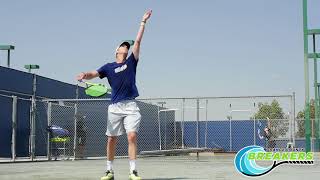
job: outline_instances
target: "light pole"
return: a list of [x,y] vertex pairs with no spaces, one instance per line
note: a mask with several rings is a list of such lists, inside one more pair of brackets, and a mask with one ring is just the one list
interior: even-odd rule
[[25,65],[24,68],[29,70],[28,71],[30,74],[31,72],[31,70],[34,69],[40,69],[40,66],[39,65],[31,64],[27,64],[29,65]]
[[[33,77],[33,91],[31,107],[30,114],[31,133],[30,134],[30,148],[29,146],[31,157],[32,162],[35,156],[35,141],[36,143],[35,136],[36,131],[35,133],[36,126],[35,122],[36,118],[36,74],[34,74]],[[31,73],[31,70],[34,69],[38,69],[41,67],[38,65],[31,64],[23,66],[25,67],[23,68],[28,69],[28,72]]]
[[0,45],[0,50],[4,50],[8,52],[7,59],[7,67],[10,67],[10,51],[15,49],[15,46],[11,45]]

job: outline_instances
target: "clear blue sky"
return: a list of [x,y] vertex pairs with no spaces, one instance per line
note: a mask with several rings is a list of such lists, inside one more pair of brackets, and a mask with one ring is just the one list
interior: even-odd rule
[[[103,64],[114,60],[114,51],[120,40],[125,39],[134,39],[139,27],[139,23],[144,12],[149,8],[153,9],[153,15],[147,25],[142,45],[140,61],[138,68],[137,81],[141,97],[208,96],[267,95],[287,94],[296,91],[298,104],[302,104],[304,96],[302,16],[302,0],[226,0],[160,1],[143,0],[135,1],[129,0],[113,1],[47,0],[9,1],[1,0],[0,7],[1,26],[0,44],[14,44],[16,48],[12,55],[12,67],[23,71],[23,64],[39,64],[41,68],[37,74],[74,84],[76,74],[83,71],[95,70]],[[310,27],[320,28],[319,14],[320,0],[310,0]],[[5,65],[5,54],[1,51],[0,58],[0,64]]]

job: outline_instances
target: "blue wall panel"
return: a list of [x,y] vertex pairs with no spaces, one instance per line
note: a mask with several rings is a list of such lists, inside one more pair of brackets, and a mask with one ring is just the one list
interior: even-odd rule
[[17,121],[16,146],[16,153],[17,157],[24,157],[29,155],[29,145],[30,125],[30,105],[31,105],[30,101],[27,101],[18,99],[17,106]]
[[[34,74],[24,72],[0,66],[0,94],[10,96],[14,95],[20,98],[30,99],[33,92],[33,84]],[[30,125],[30,101],[18,99],[17,108],[17,117],[16,152],[18,157],[22,157],[29,156],[29,147]],[[77,86],[40,76],[36,76],[36,96],[38,100],[40,97],[53,98],[60,98],[72,99],[76,98],[76,92]],[[0,148],[0,157],[11,157],[11,140],[12,128],[11,130],[12,122],[12,98],[0,96]],[[37,101],[36,128],[36,155],[46,155],[46,149],[47,135],[45,129],[47,125],[47,110],[45,104]],[[91,98],[85,94],[84,89],[85,88],[79,87],[79,98]],[[26,94],[24,95],[18,93],[20,93]]]
[[[254,144],[254,135],[256,136],[256,144],[263,146],[265,145],[264,139],[260,139],[258,133],[258,128],[263,128],[266,122],[262,122],[260,127],[256,122],[256,129],[255,133],[254,133],[253,120],[233,120],[231,124],[231,149],[230,146],[230,121],[226,120],[222,121],[208,121],[207,126],[207,148],[221,148],[226,151],[237,151],[246,146]],[[186,147],[197,147],[197,131],[196,129],[197,125],[197,121],[186,121],[184,128],[184,139]],[[203,121],[199,121],[199,147],[205,147],[205,135],[206,123]]]
[[12,108],[12,99],[10,98],[0,96],[0,157],[10,157],[11,155],[11,140],[12,128],[11,130],[12,124],[12,114],[11,116]]
[[51,79],[42,77],[41,76],[37,76],[37,87],[36,92],[37,96],[47,97],[54,98],[76,98],[76,86]]
[[11,91],[24,93],[28,94],[32,94],[32,90],[33,74],[28,73],[0,66],[0,90],[7,90]]

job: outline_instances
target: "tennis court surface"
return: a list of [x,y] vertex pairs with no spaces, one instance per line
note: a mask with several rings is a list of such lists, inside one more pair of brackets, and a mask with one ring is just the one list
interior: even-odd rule
[[[216,179],[220,180],[229,179],[250,179],[236,172],[233,163],[234,154],[216,154],[214,155],[201,155],[199,161],[194,158],[183,158],[174,156],[139,158],[138,161],[138,165],[139,173],[143,180],[212,180]],[[12,163],[0,163],[0,180],[19,180],[23,179],[34,180],[38,180],[42,179],[47,180],[51,179],[66,180],[76,179],[87,180],[99,180],[103,174],[105,165],[105,160],[79,160],[75,161],[55,161]],[[306,166],[288,165],[283,165],[274,169],[272,172],[256,179],[264,179],[281,180],[286,179],[295,180],[308,178],[308,180],[317,179],[320,177],[320,167],[319,154],[317,154],[315,158],[315,165]],[[115,178],[118,180],[124,180],[128,179],[128,160],[124,158],[115,160]]]

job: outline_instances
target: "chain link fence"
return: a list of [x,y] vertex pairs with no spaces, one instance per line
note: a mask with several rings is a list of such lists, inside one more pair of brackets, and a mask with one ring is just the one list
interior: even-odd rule
[[[304,136],[301,128],[302,120],[295,120],[294,111],[293,96],[288,95],[284,96],[257,96],[235,97],[210,97],[188,98],[154,98],[136,99],[142,118],[138,135],[138,154],[142,156],[146,152],[157,155],[177,155],[189,158],[193,152],[203,151],[214,152],[236,152],[245,146],[254,144],[269,148],[284,148],[289,146],[304,147]],[[59,159],[105,158],[107,139],[105,135],[108,115],[106,110],[110,104],[109,99],[52,99],[46,100],[29,101],[29,116],[28,120],[30,129],[27,157],[32,158]],[[116,157],[127,157],[127,136],[119,136],[116,152]],[[55,134],[51,128],[59,128]],[[194,149],[196,151],[184,151]],[[8,133],[13,134],[14,130]]]
[[32,141],[30,134],[31,125],[32,123],[31,119],[32,109],[32,100],[29,98],[24,98],[16,96],[12,96],[4,94],[0,94],[0,108],[1,106],[0,115],[0,130],[1,134],[0,143],[1,143],[0,147],[0,160],[9,161],[15,161],[17,157],[30,158],[30,154]]
[[[305,119],[297,119],[296,118],[295,123],[296,121],[294,129],[295,135],[295,145],[296,147],[305,148],[306,144],[305,139]],[[311,135],[310,139],[311,145],[311,151],[315,152],[318,151],[316,136],[316,126],[315,119],[310,119],[311,121]]]
[[[170,150],[178,155],[175,151],[193,148],[203,148],[209,151],[232,152],[236,152],[245,146],[254,144],[263,146],[267,148],[284,148],[294,143],[294,133],[293,129],[294,123],[292,96],[281,96],[275,97],[272,96],[268,97],[247,97],[193,98],[170,98],[138,99],[137,101],[142,117],[141,126],[138,135],[138,154],[154,151],[157,155],[160,151],[170,154]],[[70,156],[84,158],[105,157],[106,136],[105,135],[107,118],[107,108],[111,101],[96,99],[84,99],[82,100],[56,100],[48,101],[51,105],[51,123],[62,127],[68,130],[72,136],[70,140],[73,147]],[[126,136],[120,136],[118,142],[116,156],[127,156],[127,141]],[[270,134],[269,136],[265,129],[269,130]],[[186,154],[183,150],[180,154]]]

